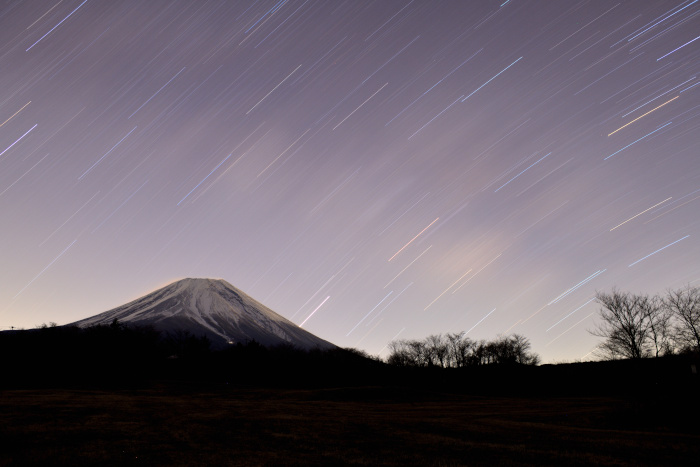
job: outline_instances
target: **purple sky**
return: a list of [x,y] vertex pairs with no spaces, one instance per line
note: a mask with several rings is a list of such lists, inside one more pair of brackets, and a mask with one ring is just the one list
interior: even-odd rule
[[52,321],[63,324],[108,310],[182,277],[222,278],[313,333],[336,344],[386,355],[385,345],[394,338],[422,338],[432,333],[466,331],[475,340],[515,332],[525,335],[546,362],[587,358],[598,340],[588,334],[596,319],[595,292],[617,288],[652,294],[700,282],[700,2],[696,1],[355,1],[62,1],[5,1],[0,8],[0,327],[31,327]]

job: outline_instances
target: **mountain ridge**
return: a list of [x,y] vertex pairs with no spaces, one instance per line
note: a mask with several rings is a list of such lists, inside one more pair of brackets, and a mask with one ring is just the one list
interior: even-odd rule
[[115,320],[126,325],[148,325],[161,332],[169,333],[187,331],[196,336],[204,335],[210,339],[213,348],[220,349],[232,344],[254,341],[266,346],[289,345],[305,349],[320,348],[332,348],[336,346],[303,329],[238,289],[223,279],[186,278],[171,283],[150,293],[107,311],[69,324],[81,327],[109,324]]

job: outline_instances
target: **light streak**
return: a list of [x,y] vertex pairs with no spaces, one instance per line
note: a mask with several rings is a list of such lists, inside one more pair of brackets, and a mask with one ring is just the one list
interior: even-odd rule
[[395,54],[381,66],[369,76],[364,80],[360,83],[360,86],[364,85],[371,78],[388,64],[395,58],[400,54],[414,42],[418,39],[420,38],[420,36],[416,36],[410,43],[403,47],[400,51]]
[[343,123],[358,110],[364,105],[372,98],[378,93],[386,86],[389,85],[387,81],[380,89],[376,91],[368,98],[354,110],[339,123],[332,129],[334,130],[337,128]]
[[462,96],[459,96],[454,102],[449,105],[434,117],[415,132],[407,138],[409,140],[423,129],[426,127],[441,115],[453,106],[460,100]]
[[[667,94],[676,89],[691,81],[695,80],[698,76],[693,76],[693,77],[670,89],[640,105],[634,109],[622,115],[621,114],[621,119],[633,113],[642,107],[666,94]],[[678,92],[682,93],[683,91]]]
[[651,110],[638,117],[619,128],[608,135],[608,137],[616,133],[626,127],[639,120],[645,116],[664,106],[673,101],[679,98],[681,96],[677,96],[662,104]]
[[348,37],[345,36],[329,50],[315,62],[303,73],[296,79],[291,83],[293,84],[297,83],[302,79],[309,73],[314,70],[315,67],[334,50]]
[[[382,323],[383,318],[382,318],[371,328],[357,341],[355,345],[357,346],[371,333],[376,329],[378,325]],[[371,322],[371,321],[367,324],[369,325]]]
[[303,134],[292,143],[280,154],[264,169],[258,174],[256,178],[260,177],[264,172],[268,169],[278,160],[292,147],[311,130],[307,129]]
[[282,0],[279,2],[269,10],[263,15],[251,26],[243,33],[246,34],[252,29],[264,18],[269,14],[273,14],[286,3],[287,0]]
[[12,298],[17,298],[17,297],[38,278],[52,265],[65,253],[68,251],[77,240],[77,238],[69,245],[53,260],[38,274],[26,285]]
[[125,200],[106,218],[91,232],[94,233],[104,224],[135,195],[146,184],[150,180],[147,180],[137,189]]
[[184,197],[177,203],[177,207],[178,206],[194,191],[210,176],[227,160],[230,158],[233,153],[231,153],[214,168],[202,181],[198,184]]
[[497,255],[497,256],[475,273],[468,279],[456,289],[451,293],[453,294],[455,293],[460,289],[475,277],[488,266],[501,256],[502,254]]
[[[660,217],[669,213],[695,200],[700,198],[700,196],[698,196],[679,205],[673,208],[672,208],[665,212],[656,216],[648,221],[647,221],[643,224],[647,224],[655,220]],[[677,200],[680,201],[680,200],[681,199]]]
[[380,30],[402,11],[410,5],[415,0],[412,0],[402,8],[396,13],[392,16],[371,34],[364,39],[365,42],[369,39]]
[[26,132],[19,138],[3,151],[0,155],[1,156],[14,146],[16,144],[28,134],[35,128],[36,128],[38,124],[35,124],[33,127]]
[[167,82],[155,93],[130,115],[130,116],[126,118],[129,119],[135,114],[149,102],[162,90],[171,82],[183,71],[187,68],[183,67],[182,69]]
[[377,308],[394,292],[390,291],[382,300],[355,325],[346,335],[346,337],[350,335],[371,313]]
[[47,36],[55,29],[59,26],[81,7],[88,1],[84,0],[83,2],[62,20],[51,29],[38,40],[27,49],[24,51],[27,52]]
[[283,25],[298,11],[307,3],[308,3],[308,0],[305,0],[303,4],[302,4],[293,12],[287,16],[288,17],[284,20],[254,47],[255,48],[256,48],[260,45],[278,29]]
[[699,82],[697,83],[696,83],[686,88],[681,90],[680,93],[682,93],[698,85],[700,85],[700,82]]
[[404,288],[404,289],[395,296],[394,297],[391,301],[380,310],[367,324],[368,325],[378,317],[395,301],[409,288],[415,283],[411,282]]
[[136,126],[128,133],[107,152],[96,162],[89,168],[79,177],[78,178],[79,181],[97,165],[108,155],[122,142],[138,127]]
[[387,343],[378,353],[379,354],[381,354],[382,351],[401,334],[406,328],[404,327],[389,341]]
[[619,3],[614,6],[600,15],[589,22],[562,40],[549,49],[549,51],[551,51],[558,46],[563,43],[594,22],[599,19],[606,14],[611,11],[615,8],[621,4]]
[[695,41],[698,39],[700,39],[700,36],[697,37],[675,49],[659,58],[656,60],[658,61],[673,53],[678,50]]
[[448,291],[455,285],[461,281],[464,277],[472,271],[472,268],[471,268],[466,272],[446,289],[436,298],[429,304],[424,308],[424,312],[425,311]]
[[567,329],[560,334],[547,344],[546,343],[545,347],[548,346],[565,334],[584,321],[593,315],[596,312],[593,312],[588,315]]
[[473,326],[467,331],[466,330],[465,335],[467,334],[477,326],[483,321],[491,314],[497,309],[495,308],[480,320]]
[[321,292],[325,286],[335,278],[337,274],[333,274],[317,291],[317,292],[312,295],[292,316],[292,319],[297,314],[312,300]]
[[551,152],[546,155],[522,171],[514,177],[500,187],[494,191],[494,193],[499,191],[499,190],[507,185],[521,175],[530,168],[532,167],[547,157],[551,154]]
[[378,234],[380,236],[385,232],[399,220],[414,207],[419,203],[427,196],[431,193],[429,192],[428,192],[410,207],[405,211],[388,226]]
[[630,267],[659,252],[683,240],[689,237],[691,235],[686,235],[686,236],[667,245],[642,258],[628,265],[628,267]]
[[627,40],[629,42],[631,41],[637,37],[643,34],[657,25],[669,18],[689,7],[698,1],[699,0],[694,0],[694,1],[684,7],[665,17],[658,21],[653,24]]
[[300,327],[302,327],[323,305],[323,303],[324,305],[329,298],[330,300],[330,296],[327,296],[325,300],[306,318],[299,326]]
[[516,235],[515,238],[519,237],[550,215],[565,205],[569,202],[567,199],[566,201],[556,208],[552,210],[546,214],[529,226],[527,228]]
[[28,30],[43,18],[61,3],[62,3],[63,0],[60,0],[59,2],[52,7],[45,13],[35,21],[29,26],[26,29]]
[[672,123],[671,121],[653,131],[638,139],[624,147],[613,153],[605,158],[603,159],[606,160],[627,148],[634,144],[651,135],[671,124]]
[[649,208],[630,218],[609,230],[612,231],[639,216],[660,205],[673,198],[671,197],[670,197],[665,200]]
[[392,279],[382,288],[387,288],[390,284],[404,272],[421,257],[433,246],[431,244],[427,249],[416,258],[403,269]]
[[320,202],[310,211],[310,214],[314,214],[318,210],[338,192],[344,188],[354,176],[358,173],[360,169],[358,169],[349,176],[339,185]]
[[[618,66],[613,69],[609,72],[600,77],[588,85],[573,94],[577,95],[595,84],[632,61],[644,54],[644,52],[642,52],[635,56]],[[593,66],[599,62],[597,62],[590,66]],[[605,59],[605,57],[602,59],[601,60]]]
[[43,241],[38,245],[40,247],[45,243],[57,232],[76,215],[93,199],[101,192],[97,191],[93,196],[74,213],[60,226],[55,230]]
[[1,127],[11,120],[13,118],[18,114],[26,107],[32,102],[30,101],[17,111],[10,117],[1,124],[0,123],[0,127]]
[[253,110],[262,102],[273,92],[280,86],[294,73],[302,66],[301,64],[286,77],[276,86],[254,105],[246,114],[247,115]]
[[546,332],[547,332],[567,318],[572,315],[577,311],[579,310],[594,300],[595,300],[595,296],[577,308],[573,311],[562,318],[554,324],[547,329]]
[[434,88],[437,86],[460,68],[483,50],[482,48],[470,57],[455,68],[436,83],[430,88],[413,101],[394,117],[390,121],[385,124],[385,127],[389,125],[393,121],[397,118]]
[[555,303],[564,298],[585,284],[606,271],[607,269],[599,270],[595,273],[590,276],[564,292],[556,298],[549,302],[547,305],[551,305]]
[[38,165],[47,157],[50,155],[48,154],[45,156],[37,162],[28,170],[17,179],[4,190],[0,192],[0,196],[2,196],[25,176]]
[[402,251],[407,247],[422,234],[436,222],[440,218],[438,217],[426,227],[418,234],[405,245],[398,251],[388,260],[389,262],[393,259]]
[[[660,67],[656,71],[649,75],[646,75],[621,89],[615,93],[607,97],[607,98],[600,102],[600,105],[604,103],[626,90],[639,83],[639,82],[649,78],[652,75],[658,73],[666,68],[672,64],[669,63]],[[660,97],[662,94],[656,97]],[[616,52],[611,52],[614,53]]]
[[471,96],[485,86],[490,82],[508,69],[523,58],[524,57],[521,57],[516,60],[487,81],[474,91],[465,97],[461,102],[465,101]]
[[506,334],[523,320],[521,319],[520,319],[505,331],[504,332],[503,334],[506,335],[508,335]]
[[524,324],[530,319],[536,315],[549,305],[550,304],[546,304],[523,321],[523,325]]
[[482,156],[491,150],[497,145],[520,128],[531,120],[531,118],[527,118],[521,123],[516,127],[500,138],[495,142],[475,157],[472,159],[477,160]]

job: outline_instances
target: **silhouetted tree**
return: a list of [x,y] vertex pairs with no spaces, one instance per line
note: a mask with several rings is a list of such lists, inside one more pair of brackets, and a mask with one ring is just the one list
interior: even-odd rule
[[539,356],[531,352],[528,339],[520,335],[503,336],[491,342],[484,341],[476,342],[466,337],[463,332],[458,334],[434,335],[429,336],[422,341],[416,340],[403,340],[393,341],[389,344],[390,354],[386,363],[398,366],[458,368],[470,366],[497,364],[518,364],[535,365],[539,363]]
[[537,365],[540,363],[540,359],[538,355],[530,351],[531,345],[527,338],[518,334],[513,334],[507,339],[509,340],[508,345],[511,346],[516,363],[528,365]]
[[450,366],[448,360],[448,345],[446,339],[445,340],[441,334],[428,336],[425,340],[424,346],[429,366],[438,366],[444,368]]
[[700,351],[700,288],[688,285],[684,288],[675,291],[669,290],[663,301],[664,307],[667,311],[675,320],[675,326],[674,339],[680,349],[688,350]]
[[642,304],[644,297],[613,289],[611,293],[598,292],[595,297],[601,307],[599,311],[600,322],[595,329],[589,332],[594,335],[605,339],[598,347],[602,356],[613,359],[621,358],[642,358],[648,354],[647,347],[650,337],[649,323],[650,319]]
[[390,354],[387,360],[387,363],[397,366],[414,366],[414,361],[409,351],[406,341],[402,340],[397,340],[389,343]]
[[648,330],[648,336],[650,343],[650,350],[656,357],[673,353],[671,317],[672,319],[672,313],[664,304],[662,299],[657,296],[640,296],[638,305],[647,322]]
[[451,366],[458,367],[464,367],[470,365],[470,360],[469,358],[475,346],[475,343],[461,332],[462,333],[448,334],[446,336],[449,359]]

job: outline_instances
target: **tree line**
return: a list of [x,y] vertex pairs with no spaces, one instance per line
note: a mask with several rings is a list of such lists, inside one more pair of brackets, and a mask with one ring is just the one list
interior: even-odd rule
[[664,296],[656,295],[634,294],[613,289],[610,293],[597,292],[596,299],[601,307],[599,311],[599,324],[588,333],[603,339],[596,351],[601,358],[614,360],[622,358],[635,359],[685,353],[700,353],[700,288],[688,286],[681,289],[667,291]]
[[399,340],[393,341],[389,344],[390,354],[387,359],[387,364],[408,367],[428,367],[457,368],[487,365],[521,364],[530,365],[537,365],[540,360],[538,355],[530,351],[531,346],[529,340],[523,336],[516,334],[508,336],[503,336],[491,341],[474,341],[462,333],[432,335],[422,340]]
[[[688,285],[684,288],[667,291],[664,296],[627,293],[614,288],[610,293],[600,292],[596,293],[596,301],[600,305],[598,325],[588,333],[603,339],[596,349],[596,355],[603,360],[634,359],[672,355],[700,353],[700,288]],[[456,368],[489,365],[515,364],[536,365],[540,363],[540,357],[530,350],[530,341],[522,335],[501,336],[491,341],[477,341],[467,338],[463,332],[431,335],[422,340],[396,340],[389,343],[390,353],[386,360],[387,364],[405,367],[429,367]]]

